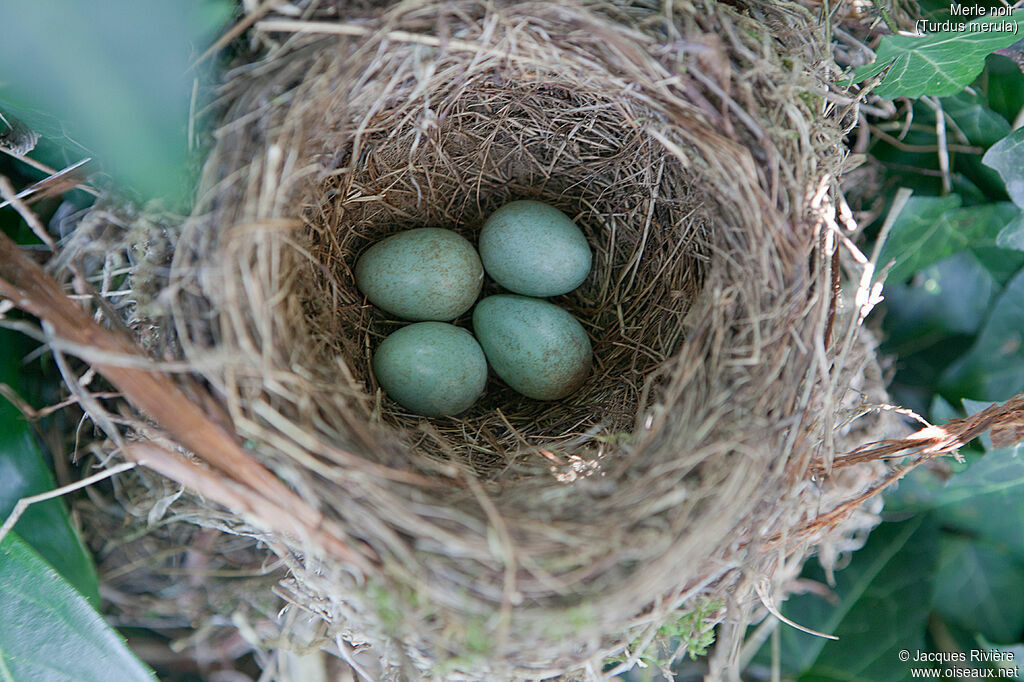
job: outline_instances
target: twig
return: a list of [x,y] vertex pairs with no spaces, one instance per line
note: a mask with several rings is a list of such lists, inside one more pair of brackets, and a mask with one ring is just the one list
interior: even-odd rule
[[[23,199],[37,193],[44,193],[43,196],[60,194],[70,188],[81,188],[80,183],[69,175],[92,159],[87,157],[56,172],[16,194],[16,199]],[[10,201],[0,202],[0,208],[4,208],[10,205]]]
[[45,227],[34,213],[28,209],[26,205],[21,201],[14,188],[6,177],[0,175],[0,194],[5,200],[5,205],[10,205],[22,215],[33,232],[52,251],[56,250],[56,243],[48,233]]
[[137,462],[124,462],[116,466],[70,484],[46,492],[19,499],[11,513],[0,528],[0,544],[30,505],[62,496],[139,466]]
[[805,633],[826,639],[833,640],[839,640],[837,636],[830,634],[817,631],[799,624],[789,619],[780,612],[775,603],[774,597],[770,594],[766,585],[759,581],[755,586],[755,590],[762,604],[769,612],[779,620]]
[[[863,502],[877,495],[918,466],[931,459],[955,453],[972,440],[990,431],[994,445],[998,448],[1006,447],[1024,439],[1024,392],[1001,404],[995,404],[971,416],[952,420],[941,426],[928,426],[903,439],[879,441],[862,446],[845,455],[834,458],[829,465],[829,471],[869,462],[917,456],[914,460],[890,473],[880,482],[858,496],[822,513],[788,534],[788,541],[802,541],[814,533],[836,525],[856,511]],[[783,539],[779,533],[766,540],[764,547],[766,551],[776,547]],[[820,463],[812,466],[812,472],[819,476],[827,473],[825,467]]]
[[1005,447],[1024,439],[1024,392],[1001,404],[995,404],[970,416],[951,420],[942,426],[928,426],[903,439],[878,441],[861,447],[834,460],[833,468],[848,466],[862,462],[905,457],[912,455],[920,455],[930,458],[952,453],[990,430],[995,447]]
[[[900,150],[915,153],[923,153],[936,152],[940,151],[940,145],[921,145],[909,144],[885,132],[880,126],[874,125],[869,125],[869,130],[876,137]],[[946,150],[960,153],[980,155],[984,153],[985,149],[979,146],[965,145],[947,145]]]
[[[875,241],[870,260],[877,268],[878,262],[877,262],[888,236],[888,234],[899,215],[911,197],[913,193],[910,189],[901,187],[897,192],[891,205],[890,209]],[[884,263],[881,267],[885,267]]]
[[335,637],[335,642],[341,657],[352,669],[356,673],[363,679],[369,682],[376,682],[374,677],[367,672],[354,658],[354,653],[349,646],[338,633]]
[[[0,146],[0,151],[26,164],[35,169],[52,176],[61,172],[53,168],[28,156],[20,156],[10,150]],[[99,196],[100,192],[96,189],[86,184],[78,184],[77,188],[95,196]],[[88,157],[71,166],[79,166],[92,159]]]
[[872,3],[880,15],[886,25],[893,34],[897,34],[899,31],[898,25],[891,18],[881,0],[872,0]]
[[951,190],[951,184],[949,154],[949,150],[947,145],[946,122],[940,99],[936,97],[927,97],[922,100],[934,110],[936,117],[935,129],[936,129],[938,161],[942,179],[942,185],[943,195],[948,194]]

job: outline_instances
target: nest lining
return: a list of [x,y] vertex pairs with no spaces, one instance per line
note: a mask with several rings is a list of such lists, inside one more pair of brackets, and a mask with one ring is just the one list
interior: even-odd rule
[[[394,674],[430,673],[467,678],[538,677],[590,669],[654,633],[676,611],[718,597],[738,630],[764,590],[794,575],[811,544],[848,547],[852,531],[872,524],[872,515],[858,515],[833,535],[798,532],[829,502],[849,499],[868,488],[880,472],[870,466],[821,482],[808,476],[811,463],[827,463],[838,446],[832,432],[851,400],[846,388],[871,365],[870,349],[851,343],[856,331],[826,339],[835,309],[820,208],[840,159],[844,119],[818,96],[829,63],[812,19],[796,5],[747,6],[754,19],[724,5],[626,3],[479,3],[401,3],[349,23],[351,37],[290,36],[265,58],[231,73],[223,91],[225,111],[193,217],[173,230],[170,275],[152,298],[151,269],[133,273],[147,345],[165,356],[185,359],[219,400],[248,449],[341,528],[375,565],[371,575],[329,558],[302,538],[269,537],[295,574],[291,597],[354,641],[372,642]],[[488,212],[519,197],[548,201],[575,217],[595,252],[593,272],[580,290],[554,300],[574,312],[594,341],[595,372],[574,396],[554,403],[528,400],[492,380],[484,400],[458,419],[423,419],[405,413],[378,392],[368,367],[377,343],[400,324],[365,304],[350,271],[362,250],[386,234],[418,226],[451,227],[471,240]],[[265,536],[240,522],[237,531]]]
[[[318,187],[307,219],[313,234],[312,257],[326,268],[318,270],[320,293],[307,307],[307,319],[314,320],[324,362],[342,355],[352,367],[353,391],[377,389],[369,371],[370,355],[384,337],[402,325],[367,304],[353,285],[352,262],[369,245],[397,230],[443,225],[474,241],[485,216],[512,199],[529,198],[551,203],[575,218],[595,251],[594,267],[586,283],[570,294],[552,299],[581,320],[593,342],[595,369],[582,388],[565,400],[542,402],[522,397],[493,379],[484,398],[457,419],[434,420],[425,432],[420,419],[373,393],[356,417],[369,422],[382,421],[402,433],[417,434],[405,448],[465,462],[485,478],[552,465],[537,453],[541,448],[599,454],[600,444],[632,432],[651,404],[653,383],[648,380],[681,346],[683,317],[700,284],[701,246],[710,223],[707,206],[692,195],[692,181],[641,132],[628,128],[638,117],[618,106],[547,84],[494,83],[494,73],[482,73],[455,93],[433,92],[442,120],[429,142],[414,118],[404,128],[389,128],[390,120],[404,113],[402,109],[367,127],[392,131],[368,137],[357,165],[346,149],[344,171]],[[469,313],[455,322],[468,327]],[[482,295],[501,291],[492,284]]]

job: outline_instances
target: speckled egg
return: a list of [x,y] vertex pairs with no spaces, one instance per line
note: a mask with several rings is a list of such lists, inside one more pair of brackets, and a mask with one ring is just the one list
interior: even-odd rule
[[416,321],[424,320],[447,321],[456,318],[471,307],[480,293],[483,280],[483,269],[476,251],[467,240],[453,231],[436,228],[418,228],[392,235],[373,245],[358,259],[355,270],[356,285],[371,302],[389,313],[404,319]]
[[569,312],[547,301],[518,295],[493,295],[485,298],[478,303],[473,312],[473,327],[477,338],[492,368],[509,386],[525,396],[540,400],[550,400],[565,397],[580,387],[590,372],[592,361],[591,343],[583,327]]
[[373,369],[379,383],[388,396],[410,411],[428,417],[459,414],[469,408],[484,392],[487,375],[487,363],[480,346],[468,331],[447,323],[429,321],[411,324],[391,333],[379,346],[373,358]]
[[569,217],[556,208],[541,202],[530,200],[512,201],[498,209],[485,221],[479,236],[479,251],[486,273],[499,284],[510,291],[527,296],[544,297],[559,295],[573,290],[585,280],[591,268],[592,253],[583,233]]

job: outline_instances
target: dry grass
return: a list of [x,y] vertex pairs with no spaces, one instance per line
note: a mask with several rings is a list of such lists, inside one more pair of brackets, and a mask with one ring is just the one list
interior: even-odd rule
[[[226,485],[146,444],[121,447],[124,455],[158,462],[206,494],[174,503],[207,512],[209,525],[264,538],[293,572],[287,596],[354,643],[371,643],[391,676],[485,679],[599,675],[605,660],[638,655],[664,622],[706,600],[721,598],[722,642],[711,665],[715,675],[733,675],[743,627],[777,599],[815,545],[827,563],[860,543],[878,505],[844,507],[842,517],[814,527],[815,519],[872,489],[885,470],[872,460],[831,472],[834,455],[888,434],[876,417],[849,423],[885,400],[872,349],[858,327],[874,301],[869,262],[851,257],[844,279],[864,280],[852,302],[837,296],[839,249],[859,257],[834,209],[843,133],[856,117],[829,104],[833,72],[822,26],[800,5],[788,3],[511,3],[403,2],[381,10],[345,7],[345,24],[314,3],[300,21],[270,16],[255,27],[266,57],[231,72],[220,94],[223,115],[192,218],[122,224],[98,210],[84,222],[58,262],[60,275],[128,267],[133,295],[118,315],[153,356],[171,364],[183,391],[223,423],[247,454],[304,500],[301,519],[282,524],[290,502],[225,467]],[[519,397],[494,379],[484,400],[460,418],[422,420],[401,410],[380,393],[368,367],[375,345],[398,324],[364,302],[350,272],[361,251],[386,233],[419,226],[451,227],[471,239],[490,210],[518,197],[549,201],[574,217],[595,250],[595,268],[582,288],[557,300],[581,319],[593,341],[596,371],[577,394],[548,404]],[[228,522],[211,502],[226,504],[240,519]],[[132,421],[131,440],[153,434]],[[128,245],[124,261],[112,244]]]

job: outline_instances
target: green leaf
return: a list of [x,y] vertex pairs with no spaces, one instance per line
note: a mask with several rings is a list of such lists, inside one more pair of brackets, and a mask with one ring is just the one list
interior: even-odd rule
[[989,147],[1009,134],[1011,130],[1010,124],[1005,118],[988,107],[984,98],[978,93],[965,90],[941,100],[943,112],[953,120],[970,144],[985,147]]
[[[954,95],[971,83],[983,69],[985,57],[993,51],[1016,42],[1017,38],[1014,25],[1019,29],[1024,23],[1024,12],[1015,12],[1009,17],[984,16],[967,23],[962,30],[920,36],[886,35],[881,38],[874,63],[856,68],[852,82],[861,82],[890,68],[880,84],[873,93],[883,98],[906,97],[914,98],[928,95],[945,96]],[[1002,25],[1009,25],[1009,30],[996,31]]]
[[14,681],[51,682],[110,682],[152,682],[156,676],[132,654],[121,636],[108,626],[94,609],[29,547],[16,534],[9,534],[0,545],[0,679]]
[[[1011,127],[1006,118],[989,108],[987,101],[978,89],[967,89],[955,95],[941,99],[942,109],[946,119],[947,138],[950,143],[963,143],[965,136],[967,144],[986,149],[1010,133]],[[985,196],[973,197],[961,190],[957,190],[964,199],[964,204],[987,203],[993,197],[1000,197],[1003,190],[1003,182],[995,171],[982,164],[982,153],[957,152],[950,150],[951,174],[951,184],[955,184],[955,175],[961,174],[970,179],[971,184],[984,192]],[[938,154],[934,154],[934,169],[938,170]],[[939,145],[937,136],[931,144]]]
[[186,136],[193,80],[197,74],[187,72],[197,44],[213,33],[234,12],[234,4],[225,0],[190,0],[168,3],[157,0],[111,0],[99,3],[37,2],[33,0],[5,0],[0,32],[0,107],[82,156],[86,147],[118,180],[150,197],[182,197],[187,186],[188,146]]
[[959,196],[951,195],[944,197],[911,197],[894,222],[879,259],[881,266],[893,262],[886,279],[890,283],[905,281],[923,269],[969,247],[995,246],[998,233],[1018,214],[1016,207],[1006,201],[961,208]]
[[997,171],[1005,183],[1007,192],[1011,200],[1019,207],[1024,208],[1024,128],[1018,128],[1001,140],[990,147],[983,157],[983,163]]
[[1012,221],[1004,228],[1000,232],[997,236],[996,244],[1001,248],[1024,251],[1024,213]]
[[1013,277],[996,300],[981,331],[972,347],[946,370],[940,382],[941,391],[947,395],[955,395],[982,400],[1006,400],[1019,392],[1024,384],[1024,306],[1024,270]]
[[1013,120],[1024,106],[1024,75],[1016,62],[1005,56],[994,54],[988,57],[986,61],[986,83],[984,88],[989,107],[1000,114],[1007,120]]
[[[899,143],[895,145],[881,138],[875,138],[870,147],[871,156],[891,169],[890,174],[902,186],[913,190],[917,196],[941,196],[951,193],[959,194],[964,205],[986,203],[1004,194],[1004,183],[996,171],[982,164],[982,153],[950,151],[948,175],[950,186],[948,190],[944,189],[937,150],[939,143],[936,126],[937,109],[930,103],[915,99],[907,116],[914,123],[908,129],[899,131]],[[986,100],[974,91],[965,90],[953,96],[940,99],[944,114],[947,143],[952,144],[969,144],[981,148],[982,152],[1011,131],[1006,118],[989,108]]]
[[950,8],[948,0],[918,0],[917,4],[924,16],[934,19],[944,19],[949,17],[950,13]]
[[982,246],[975,248],[970,248],[971,252],[992,276],[999,287],[1003,288],[1024,265],[1024,252],[992,246]]
[[963,416],[960,410],[953,406],[940,395],[935,395],[930,406],[928,418],[933,423],[943,423],[949,420]]
[[957,242],[964,242],[973,250],[997,245],[998,235],[1019,216],[1020,210],[1011,202],[992,202],[989,203],[961,208],[945,214],[942,219],[946,224],[944,228],[957,235]]
[[947,620],[994,641],[1015,641],[1024,629],[1024,600],[1019,598],[1024,592],[1024,563],[1014,557],[1004,548],[998,548],[960,536],[944,533],[936,582],[935,610]]
[[945,526],[966,533],[995,547],[1004,549],[1020,560],[1024,561],[1024,525],[1020,521],[1024,516],[1024,451],[1024,445],[991,450],[979,457],[974,457],[967,468],[943,480],[926,469],[917,469],[900,482],[897,490],[887,496],[886,509],[920,512],[930,510],[937,520]]
[[[966,468],[946,478],[941,478],[926,469],[918,469],[900,481],[897,492],[887,498],[886,510],[892,511],[921,512],[940,509],[947,506],[972,506],[983,495],[1000,494],[1005,496],[1005,501],[1010,501],[1024,492],[1024,460],[1018,456],[1013,447],[992,450],[975,458]],[[1006,507],[1009,516],[1017,518],[1016,507]],[[1024,541],[1024,526],[1018,535]],[[971,527],[958,524],[958,528],[967,529]],[[992,523],[998,519],[989,519]]]
[[[906,203],[893,223],[887,240],[880,254],[879,265],[883,266],[893,262],[886,279],[890,282],[904,281],[927,265],[953,254],[952,249],[946,248],[953,237],[940,231],[943,226],[941,218],[944,214],[960,206],[960,198],[956,194],[944,197],[924,197],[912,196]],[[931,250],[942,250],[943,254],[931,260]]]
[[909,285],[898,282],[885,287],[885,313],[886,351],[902,355],[955,334],[974,334],[985,318],[985,312],[997,289],[993,276],[968,252],[962,252],[922,269]]
[[[72,584],[95,605],[99,604],[98,581],[91,557],[71,523],[62,500],[56,499],[30,505],[15,526],[15,530]],[[0,522],[7,518],[19,499],[52,490],[57,486],[29,425],[15,407],[0,396]],[[29,348],[25,337],[14,331],[1,329],[0,340],[0,382],[16,388],[19,384],[19,367],[21,358]]]
[[[784,615],[802,625],[839,636],[839,641],[828,641],[780,624],[782,664],[791,673],[805,673],[800,679],[836,679],[881,682],[905,679],[907,670],[897,664],[898,649],[923,649],[923,635],[932,597],[933,575],[938,556],[938,536],[936,527],[926,514],[901,523],[883,523],[872,532],[865,546],[853,554],[849,566],[836,572],[835,603],[830,603],[819,596],[807,594],[793,596],[782,606]],[[824,572],[813,562],[804,571],[805,577],[824,581]]]

